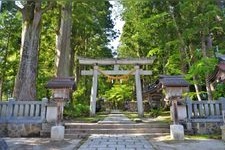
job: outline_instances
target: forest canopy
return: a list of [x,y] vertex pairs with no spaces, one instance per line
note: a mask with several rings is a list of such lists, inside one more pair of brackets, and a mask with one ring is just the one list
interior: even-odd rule
[[[35,100],[51,96],[45,87],[46,82],[55,76],[63,77],[74,76],[77,84],[77,90],[73,95],[74,101],[88,104],[92,78],[79,75],[82,69],[89,69],[88,67],[79,65],[78,60],[78,56],[93,58],[113,58],[113,53],[109,42],[116,38],[119,34],[114,28],[115,23],[112,16],[112,3],[108,1],[45,1],[37,0],[35,1],[2,1],[0,12],[0,97],[1,101],[10,97],[14,97],[18,100]],[[144,69],[153,71],[153,76],[142,77],[142,83],[144,87],[156,81],[159,75],[184,75],[189,82],[191,91],[189,94],[193,99],[201,100],[206,99],[217,99],[218,97],[225,96],[225,84],[217,84],[212,87],[208,79],[210,75],[214,70],[218,60],[216,56],[217,53],[225,54],[225,36],[224,32],[225,24],[225,5],[224,1],[172,1],[168,0],[135,1],[118,1],[113,5],[121,5],[123,9],[119,14],[125,23],[122,32],[120,40],[120,44],[116,50],[117,57],[122,58],[135,58],[150,57],[154,56],[156,58],[152,66],[142,66]],[[111,83],[107,83],[105,77],[99,78],[98,97],[108,96],[113,97],[110,91],[119,91],[120,86],[116,86]],[[133,94],[130,90],[135,81],[129,79],[129,83],[123,86],[129,88],[130,99],[133,99]],[[120,99],[128,99],[129,95],[123,98],[121,93]]]

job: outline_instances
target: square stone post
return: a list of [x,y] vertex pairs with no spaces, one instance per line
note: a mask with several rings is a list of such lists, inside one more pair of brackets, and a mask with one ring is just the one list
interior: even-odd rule
[[225,125],[224,125],[220,127],[221,129],[222,136],[222,140],[225,141]]
[[176,99],[175,96],[172,100],[173,120],[173,125],[170,125],[170,133],[171,139],[176,140],[184,140],[184,130],[183,125],[180,125],[178,121],[178,115],[177,104],[178,96]]
[[96,103],[97,91],[98,75],[98,67],[96,64],[93,69],[94,69],[93,72],[92,87],[91,91],[90,104],[90,116],[95,116],[96,110]]
[[137,107],[138,111],[138,115],[141,117],[143,117],[144,113],[143,108],[142,93],[141,81],[140,76],[140,69],[139,65],[136,65],[135,68],[136,69],[135,74],[136,90]]

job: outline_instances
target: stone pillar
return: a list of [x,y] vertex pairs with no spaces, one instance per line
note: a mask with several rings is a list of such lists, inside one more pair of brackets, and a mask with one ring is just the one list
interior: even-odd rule
[[58,126],[53,126],[51,129],[51,140],[56,141],[60,141],[64,139],[65,129],[65,127],[60,125]]
[[142,90],[140,76],[140,68],[137,64],[135,67],[136,70],[135,73],[136,91],[137,106],[138,112],[138,114],[141,118],[144,114],[143,107],[142,94]]
[[47,122],[56,122],[57,120],[57,107],[55,103],[52,102],[47,105],[47,109],[46,118]]
[[222,140],[225,141],[225,125],[224,125],[220,127],[222,132]]
[[98,66],[96,65],[95,64],[93,72],[92,87],[91,91],[90,104],[90,114],[91,116],[95,116],[96,110],[96,104],[97,90],[98,73]]
[[178,115],[177,104],[177,100],[172,100],[172,108],[173,122],[174,124],[178,124]]
[[170,133],[171,139],[176,140],[184,140],[184,129],[182,125],[170,125]]
[[42,98],[42,107],[41,105],[42,109],[41,107],[42,111],[41,113],[42,121],[43,123],[46,119],[46,112],[48,100],[47,98]]

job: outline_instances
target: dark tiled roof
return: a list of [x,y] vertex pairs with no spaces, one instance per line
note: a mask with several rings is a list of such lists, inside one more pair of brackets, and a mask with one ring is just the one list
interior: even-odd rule
[[219,56],[218,57],[218,58],[220,62],[223,61],[225,62],[225,55],[221,55]]
[[47,82],[46,86],[44,87],[52,89],[63,88],[69,88],[73,90],[75,90],[75,85],[74,78],[72,77],[58,77],[54,78]]
[[151,84],[145,88],[143,90],[143,94],[146,93],[150,93],[148,94],[155,93],[161,90],[162,86],[160,82],[159,81],[158,79],[155,83]]
[[171,76],[161,75],[159,81],[160,79],[160,83],[164,86],[169,87],[188,87],[189,85],[189,83],[182,77],[184,76]]

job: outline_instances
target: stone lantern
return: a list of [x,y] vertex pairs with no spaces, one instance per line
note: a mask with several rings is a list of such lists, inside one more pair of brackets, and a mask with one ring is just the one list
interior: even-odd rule
[[70,93],[75,89],[75,85],[74,78],[70,77],[65,78],[61,77],[57,77],[55,78],[54,78],[47,83],[46,88],[48,88],[52,90],[53,101],[56,103],[57,109],[57,115],[56,126],[53,126],[51,129],[51,138],[54,140],[63,140],[64,138],[64,133],[65,129],[63,125],[62,127],[63,111],[64,103],[70,99]]
[[173,125],[170,126],[170,131],[172,139],[179,140],[183,140],[184,138],[184,130],[182,125],[179,125],[178,116],[178,107],[177,103],[183,101],[183,93],[188,92],[189,90],[189,84],[184,80],[182,76],[160,76],[160,82],[162,85],[163,90],[164,88],[165,94],[165,99],[171,101],[172,105],[172,111]]

